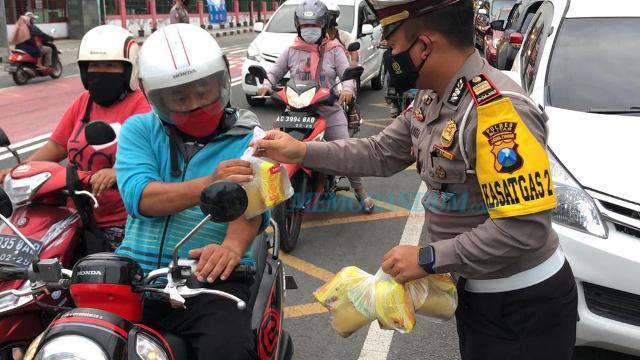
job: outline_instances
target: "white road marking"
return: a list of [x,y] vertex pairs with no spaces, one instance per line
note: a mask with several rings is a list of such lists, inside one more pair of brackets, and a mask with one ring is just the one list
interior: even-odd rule
[[[365,340],[360,354],[358,360],[386,360],[389,352],[394,332],[390,330],[381,330],[376,320],[370,326],[369,331]],[[420,237],[425,220],[423,208],[421,204],[421,198],[427,189],[425,183],[421,182],[420,186],[416,195],[399,244],[402,245],[418,245]]]
[[[17,149],[18,154],[22,155],[23,154],[36,150],[41,147],[47,142],[43,141],[27,147],[25,147],[18,150]],[[8,159],[13,157],[12,153],[6,152],[2,155],[0,155],[0,161],[3,160]]]

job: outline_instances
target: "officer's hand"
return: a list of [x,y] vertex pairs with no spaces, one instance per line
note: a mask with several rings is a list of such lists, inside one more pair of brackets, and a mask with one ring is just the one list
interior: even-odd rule
[[247,161],[238,159],[224,160],[219,164],[214,172],[211,176],[211,183],[220,180],[225,180],[234,182],[240,184],[249,182],[253,180],[253,170],[251,167],[251,163]]
[[269,91],[269,89],[267,87],[261,86],[257,88],[257,96],[265,96]]
[[298,163],[302,162],[306,154],[306,144],[293,138],[288,134],[278,130],[269,130],[263,140],[257,142],[258,149],[257,156],[265,156],[274,160],[285,163]]
[[115,169],[111,168],[106,168],[98,171],[94,173],[91,177],[90,182],[92,186],[92,193],[96,196],[100,196],[104,190],[111,188],[116,182],[116,178]]
[[223,245],[211,244],[204,247],[190,250],[188,255],[192,258],[198,258],[199,260],[196,269],[195,274],[199,281],[203,282],[204,281],[211,283],[220,275],[221,280],[225,280],[237,266],[241,259],[241,255],[230,248]]
[[343,90],[340,95],[338,102],[341,105],[346,105],[350,104],[353,99],[353,94],[352,92],[347,90]]
[[420,246],[400,245],[392,249],[384,255],[382,265],[382,270],[393,277],[398,283],[403,283],[422,278],[428,275],[418,264],[418,255]]
[[9,168],[7,169],[0,169],[0,183],[4,182],[5,177],[11,172],[11,169]]

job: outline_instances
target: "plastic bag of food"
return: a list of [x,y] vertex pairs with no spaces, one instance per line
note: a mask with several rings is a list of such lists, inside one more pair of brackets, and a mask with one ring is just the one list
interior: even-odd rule
[[294,191],[291,185],[287,171],[282,165],[265,158],[255,157],[256,145],[257,141],[263,138],[266,134],[261,128],[255,127],[253,133],[254,146],[247,148],[241,158],[243,160],[249,161],[254,171],[254,177],[252,181],[243,185],[248,197],[248,205],[244,215],[248,219],[255,217],[283,202],[292,196]]
[[380,269],[375,276],[374,305],[377,319],[381,328],[389,330],[396,330],[405,333],[411,332],[415,325],[415,312],[411,297],[405,285],[397,282],[389,275],[385,273]]
[[432,321],[441,322],[448,321],[454,316],[458,301],[456,285],[452,278],[449,274],[435,274],[407,283],[406,286],[410,293],[416,314],[427,318]]

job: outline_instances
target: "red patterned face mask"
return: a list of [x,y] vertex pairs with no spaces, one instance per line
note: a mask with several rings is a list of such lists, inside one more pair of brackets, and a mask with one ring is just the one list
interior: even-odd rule
[[179,130],[188,135],[198,138],[205,137],[212,134],[217,128],[223,115],[224,109],[220,101],[215,101],[215,102],[188,112],[175,112],[170,116],[173,123]]

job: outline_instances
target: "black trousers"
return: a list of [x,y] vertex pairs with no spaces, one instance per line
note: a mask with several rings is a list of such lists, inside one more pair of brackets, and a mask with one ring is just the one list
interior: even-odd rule
[[577,308],[577,291],[573,274],[567,261],[561,270],[550,278],[538,284],[522,289],[499,293],[474,293],[464,290],[466,280],[462,277],[458,283],[459,304],[456,314],[461,356],[463,360],[571,360],[576,336]]
[[[145,302],[143,322],[163,333],[171,333],[186,341],[188,360],[250,360],[257,359],[255,336],[251,328],[251,312],[249,308],[243,311],[238,310],[234,302],[216,297],[212,295],[199,295],[186,301],[186,309],[172,309],[167,301],[149,300]],[[213,289],[227,292],[247,301],[250,295],[249,284],[233,282],[214,285]],[[178,346],[172,338],[168,336],[167,340],[173,348]],[[176,352],[176,360],[183,360],[178,356]]]

